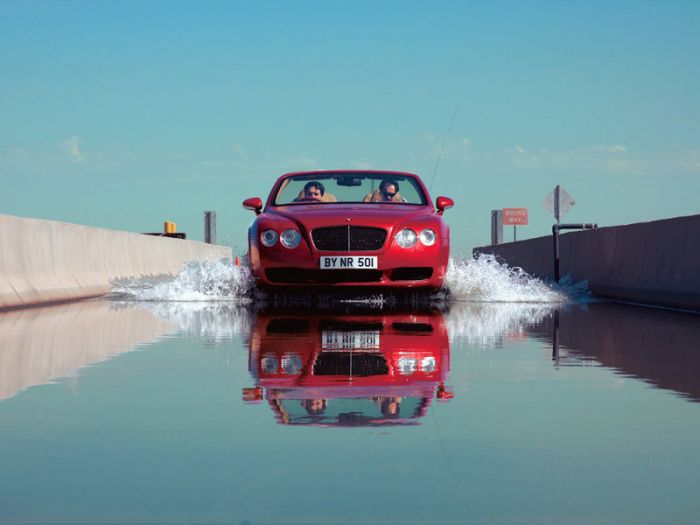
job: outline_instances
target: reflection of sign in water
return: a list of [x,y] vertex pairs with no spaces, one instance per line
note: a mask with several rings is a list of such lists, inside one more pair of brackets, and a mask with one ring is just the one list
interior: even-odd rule
[[330,331],[324,330],[322,333],[322,350],[353,349],[379,349],[380,335],[379,331]]
[[528,225],[528,208],[503,208],[502,215],[503,225]]

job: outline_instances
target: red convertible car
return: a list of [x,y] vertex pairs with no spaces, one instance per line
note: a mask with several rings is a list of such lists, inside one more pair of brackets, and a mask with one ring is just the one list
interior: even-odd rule
[[443,315],[436,311],[414,313],[360,314],[263,312],[258,312],[249,341],[249,369],[256,386],[243,389],[243,400],[248,403],[268,402],[278,422],[287,425],[305,425],[326,427],[416,425],[425,415],[433,400],[447,401],[455,396],[446,384],[450,366],[450,346]]
[[438,197],[434,207],[427,190],[417,175],[401,172],[344,170],[290,173],[282,176],[275,183],[264,207],[260,197],[244,200],[243,207],[254,211],[256,216],[249,229],[249,258],[252,272],[258,285],[268,288],[307,288],[311,286],[354,287],[379,287],[437,289],[441,287],[445,276],[449,255],[449,230],[442,218],[443,211],[455,204],[448,197]]

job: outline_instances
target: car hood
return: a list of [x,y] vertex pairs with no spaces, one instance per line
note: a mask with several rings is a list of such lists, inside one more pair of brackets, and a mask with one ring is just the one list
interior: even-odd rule
[[421,206],[394,204],[363,204],[319,204],[284,206],[276,207],[267,211],[269,215],[283,217],[309,229],[327,226],[348,225],[386,227],[393,227],[415,220],[436,215],[431,206]]

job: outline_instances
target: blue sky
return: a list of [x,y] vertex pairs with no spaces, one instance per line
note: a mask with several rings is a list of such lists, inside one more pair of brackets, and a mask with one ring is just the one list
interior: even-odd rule
[[136,231],[157,231],[170,219],[194,239],[203,238],[203,210],[217,210],[219,240],[243,251],[250,214],[239,206],[244,197],[265,196],[275,178],[286,171],[322,168],[369,168],[414,171],[430,181],[453,112],[459,107],[431,193],[453,197],[457,206],[447,213],[456,252],[489,242],[489,210],[505,207],[529,207],[531,224],[518,230],[519,239],[547,234],[553,220],[540,203],[558,182],[578,201],[565,219],[612,225],[700,212],[700,2],[441,2],[429,6],[427,2],[64,2],[0,1],[0,212]]

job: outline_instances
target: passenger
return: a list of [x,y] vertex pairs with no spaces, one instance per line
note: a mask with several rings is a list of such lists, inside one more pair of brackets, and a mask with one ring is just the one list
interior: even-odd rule
[[398,182],[391,180],[382,180],[378,189],[373,192],[368,194],[364,197],[363,202],[406,202],[399,193],[399,187]]
[[400,417],[400,405],[403,397],[381,397],[375,399],[375,403],[379,405],[382,415],[386,418],[396,418]]

